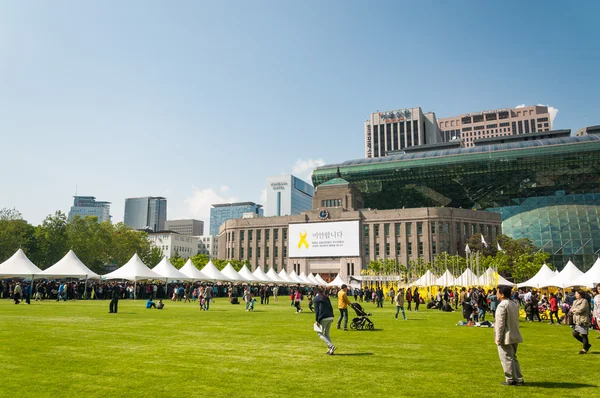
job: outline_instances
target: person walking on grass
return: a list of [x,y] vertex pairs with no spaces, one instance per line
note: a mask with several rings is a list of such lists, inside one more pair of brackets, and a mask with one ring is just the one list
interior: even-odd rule
[[593,302],[593,317],[596,329],[600,332],[600,285],[597,285],[595,290],[596,294],[594,297]]
[[590,322],[590,309],[588,301],[586,298],[586,293],[579,289],[575,294],[576,299],[570,310],[573,316],[574,327],[572,333],[574,338],[582,343],[583,347],[579,354],[587,354],[591,346],[588,339],[588,334]]
[[517,352],[518,344],[523,342],[519,327],[519,307],[510,298],[512,290],[510,286],[500,285],[497,290],[497,298],[501,301],[497,308],[494,327],[494,334],[495,342],[498,348],[498,352],[506,380],[501,384],[509,386],[523,385],[524,382],[517,356]]
[[551,292],[550,297],[550,322],[549,324],[553,325],[554,323],[553,317],[555,316],[557,321],[558,325],[561,325],[561,321],[558,315],[558,302],[555,294]]
[[415,311],[418,312],[420,303],[420,294],[417,288],[415,287],[413,295],[413,299],[415,303]]
[[340,317],[337,323],[337,329],[340,329],[342,321],[344,321],[343,326],[343,330],[347,332],[348,316],[348,307],[351,303],[347,296],[347,285],[343,284],[338,294],[338,308],[340,312]]
[[330,300],[320,287],[314,288],[315,295],[313,302],[315,309],[315,329],[320,339],[324,341],[327,344],[328,350],[325,354],[333,355],[337,347],[331,342],[330,333],[330,329],[334,319],[333,309]]
[[406,294],[406,300],[408,304],[407,309],[409,310],[407,311],[412,311],[411,307],[412,297],[412,292],[410,288],[408,288]]
[[394,300],[396,305],[396,309],[395,318],[397,321],[399,312],[401,311],[402,313],[403,320],[407,321],[406,320],[406,317],[405,312],[403,307],[404,305],[404,291],[403,289],[399,289],[398,293],[395,295]]
[[116,283],[115,283],[112,289],[112,294],[110,303],[109,308],[109,313],[117,313],[118,311],[118,303],[119,299],[121,296],[121,287]]

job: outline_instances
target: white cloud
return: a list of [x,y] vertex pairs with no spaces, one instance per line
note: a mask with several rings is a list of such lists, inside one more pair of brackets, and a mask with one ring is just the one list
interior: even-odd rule
[[185,198],[185,202],[189,214],[195,218],[204,221],[205,225],[205,231],[209,230],[210,213],[211,205],[218,203],[227,203],[238,202],[239,198],[235,196],[222,196],[211,188],[201,189],[193,185],[193,191],[191,197]]
[[292,173],[299,178],[304,180],[308,182],[312,182],[311,178],[313,170],[317,167],[325,165],[325,162],[321,159],[308,159],[304,160],[299,158],[294,164],[292,168]]
[[522,108],[526,107],[526,106],[525,104],[521,104],[514,107],[517,108],[515,109]]
[[220,190],[221,193],[224,193],[229,191],[230,190],[229,186],[225,185],[221,186],[219,190]]

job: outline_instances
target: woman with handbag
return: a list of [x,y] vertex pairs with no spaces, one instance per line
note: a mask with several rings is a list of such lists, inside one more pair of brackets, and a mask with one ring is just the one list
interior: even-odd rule
[[583,344],[583,348],[578,354],[587,354],[591,346],[588,340],[588,333],[590,322],[590,308],[584,292],[582,290],[578,290],[575,295],[576,300],[570,310],[570,312],[573,316],[574,327],[573,330],[573,336]]

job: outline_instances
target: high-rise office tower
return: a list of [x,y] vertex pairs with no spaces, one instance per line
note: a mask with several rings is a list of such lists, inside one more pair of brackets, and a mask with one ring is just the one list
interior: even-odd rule
[[312,199],[314,192],[313,186],[306,182],[292,175],[282,175],[267,178],[267,200],[265,216],[280,216],[300,214],[302,212],[307,211],[312,209]]
[[71,221],[76,216],[83,218],[86,216],[94,216],[98,217],[98,222],[101,223],[105,221],[110,221],[111,218],[110,213],[110,206],[111,202],[101,201],[96,201],[94,196],[74,196],[73,206],[70,209],[68,216],[68,220]]
[[135,229],[149,229],[153,231],[161,231],[165,229],[165,224],[167,213],[167,199],[163,197],[139,197],[137,198],[127,198],[125,202],[124,224]]

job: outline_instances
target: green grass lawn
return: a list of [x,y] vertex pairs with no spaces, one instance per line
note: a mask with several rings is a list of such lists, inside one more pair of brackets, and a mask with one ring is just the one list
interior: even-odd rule
[[286,298],[280,298],[280,302],[256,306],[255,312],[245,312],[243,305],[230,305],[226,299],[217,299],[208,312],[199,311],[197,304],[167,302],[165,310],[145,310],[145,301],[120,300],[118,314],[108,314],[109,301],[43,302],[15,305],[10,300],[0,300],[0,385],[8,397],[75,397],[94,396],[115,397],[300,396],[384,396],[388,397],[413,396],[581,396],[597,394],[600,383],[600,343],[597,332],[591,333],[592,353],[578,356],[580,345],[571,335],[569,327],[550,326],[546,323],[520,323],[525,342],[519,348],[520,363],[527,385],[522,387],[502,387],[503,376],[491,329],[454,326],[462,318],[459,313],[441,313],[437,311],[407,312],[409,321],[393,320],[394,307],[387,303],[383,310],[366,303],[365,308],[373,313],[374,331],[332,331],[332,339],[338,350],[334,356],[325,355],[326,347],[313,330],[314,314],[307,312],[296,314]]

